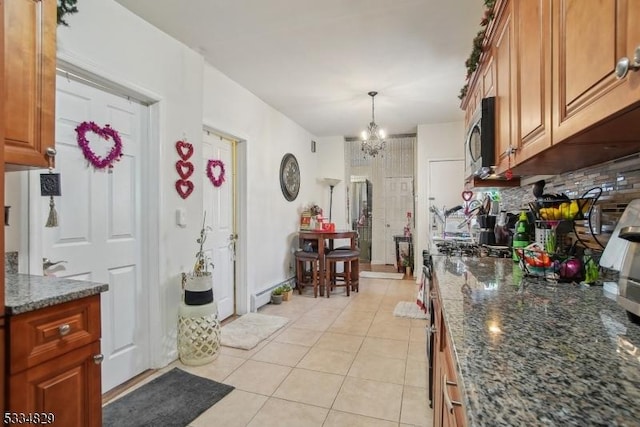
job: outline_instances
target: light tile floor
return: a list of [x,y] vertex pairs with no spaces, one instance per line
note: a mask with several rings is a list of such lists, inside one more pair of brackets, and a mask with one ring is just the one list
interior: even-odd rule
[[191,427],[239,426],[278,427],[323,426],[327,427],[388,426],[432,426],[432,412],[428,405],[427,394],[425,336],[426,320],[393,317],[393,310],[399,301],[415,301],[416,287],[414,280],[390,280],[360,278],[360,292],[347,297],[343,287],[334,291],[328,299],[324,297],[313,298],[313,291],[307,287],[301,296],[295,291],[292,300],[278,305],[265,305],[258,312],[286,317],[291,320],[287,325],[250,351],[223,347],[217,359],[210,364],[196,367],[186,366],[177,361],[148,378],[145,382],[176,366],[192,373],[234,386],[233,391],[191,423]]

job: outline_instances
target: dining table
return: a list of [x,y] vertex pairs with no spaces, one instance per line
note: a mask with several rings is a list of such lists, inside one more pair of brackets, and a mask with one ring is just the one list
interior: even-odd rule
[[335,240],[346,239],[350,240],[350,250],[356,250],[357,246],[357,232],[352,230],[338,230],[334,231],[322,230],[301,230],[299,233],[299,244],[302,249],[306,241],[317,241],[317,249],[319,257],[319,264],[320,272],[318,282],[321,294],[321,296],[325,288],[325,241],[327,241],[328,245],[327,249],[330,251],[334,250],[334,244]]

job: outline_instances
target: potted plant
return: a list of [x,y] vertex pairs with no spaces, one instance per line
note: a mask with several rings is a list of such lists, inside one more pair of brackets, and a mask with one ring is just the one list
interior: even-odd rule
[[406,268],[405,269],[405,276],[410,279],[412,272],[412,261],[409,256],[406,252],[402,252],[401,255],[401,265]]
[[272,290],[271,295],[271,302],[274,304],[281,304],[283,300],[283,293],[284,291],[282,286],[279,286]]
[[191,273],[182,273],[182,284],[184,292],[184,302],[188,305],[201,305],[213,302],[213,287],[212,272],[214,265],[204,251],[204,244],[210,228],[205,225],[206,211],[203,220],[203,224],[200,232],[200,236],[196,241],[199,245],[199,249],[195,256],[196,260],[193,269]]
[[206,254],[204,248],[207,234],[210,228],[205,225],[205,219],[203,223],[197,243],[199,244],[199,249],[196,253],[196,260],[192,271],[188,273],[182,273],[182,281],[183,295],[178,311],[178,320],[177,347],[180,360],[186,365],[196,366],[211,362],[217,358],[221,344],[220,339],[220,322],[218,318],[217,304],[214,300],[213,293],[213,278],[212,274],[213,264]]
[[289,301],[292,297],[293,291],[292,287],[288,284],[282,286],[283,290],[283,301]]

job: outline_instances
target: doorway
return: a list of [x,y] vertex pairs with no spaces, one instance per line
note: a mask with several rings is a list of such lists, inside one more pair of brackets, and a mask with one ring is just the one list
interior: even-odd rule
[[413,202],[413,177],[390,177],[385,179],[385,264],[396,264],[396,253],[394,236],[402,236],[408,220],[406,217],[413,218],[414,205]]
[[[105,88],[65,75],[58,75],[56,82],[56,172],[60,173],[62,184],[62,196],[54,198],[60,225],[50,228],[44,227],[49,209],[49,200],[40,196],[39,176],[43,171],[32,171],[29,176],[30,232],[29,269],[31,274],[54,274],[59,277],[108,283],[110,290],[101,294],[101,319],[102,329],[101,350],[104,355],[102,366],[102,389],[103,393],[139,374],[150,367],[149,281],[143,277],[143,244],[145,236],[142,220],[143,192],[143,170],[147,166],[143,153],[150,150],[148,134],[150,116],[148,104],[111,92]],[[77,142],[76,126],[88,120],[102,127],[108,125],[117,132],[122,142],[123,156],[108,170],[95,168],[88,164]],[[102,157],[111,147],[110,143],[94,134],[86,133],[92,150]],[[43,272],[42,258],[65,262],[52,271]]]
[[[395,244],[393,236],[404,233],[404,228],[407,222],[407,212],[414,213],[413,186],[415,163],[415,150],[416,138],[415,134],[389,136],[386,140],[386,146],[383,153],[375,157],[363,156],[361,148],[361,140],[350,138],[346,140],[345,149],[345,158],[347,162],[346,174],[352,180],[366,180],[372,196],[368,198],[368,219],[371,227],[369,251],[371,265],[395,265]],[[359,217],[359,213],[355,212],[353,206],[354,201],[350,200],[350,211],[351,227],[355,224]],[[357,196],[355,188],[350,187],[349,197],[353,199]]]
[[[219,135],[206,129],[203,133],[202,167],[206,172],[203,191],[203,208],[206,213],[205,225],[210,228],[211,239],[206,239],[204,249],[214,263],[213,278],[214,298],[218,306],[218,314],[221,321],[236,314],[236,248],[237,240],[235,182],[237,140]],[[224,170],[224,182],[219,181],[223,168]],[[215,183],[210,179],[209,174],[214,178]],[[211,160],[218,163],[210,163]]]

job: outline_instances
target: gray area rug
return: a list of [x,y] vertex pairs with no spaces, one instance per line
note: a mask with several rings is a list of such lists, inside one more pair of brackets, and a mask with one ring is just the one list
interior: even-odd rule
[[248,313],[235,320],[227,324],[221,328],[221,344],[224,346],[248,350],[254,347],[286,324],[290,320],[285,317],[255,313]]
[[416,302],[406,302],[402,301],[397,304],[394,310],[393,315],[397,317],[401,317],[419,319],[427,319],[426,313],[419,308]]
[[184,427],[232,391],[234,387],[220,383],[188,373],[177,367],[103,407],[103,427]]

